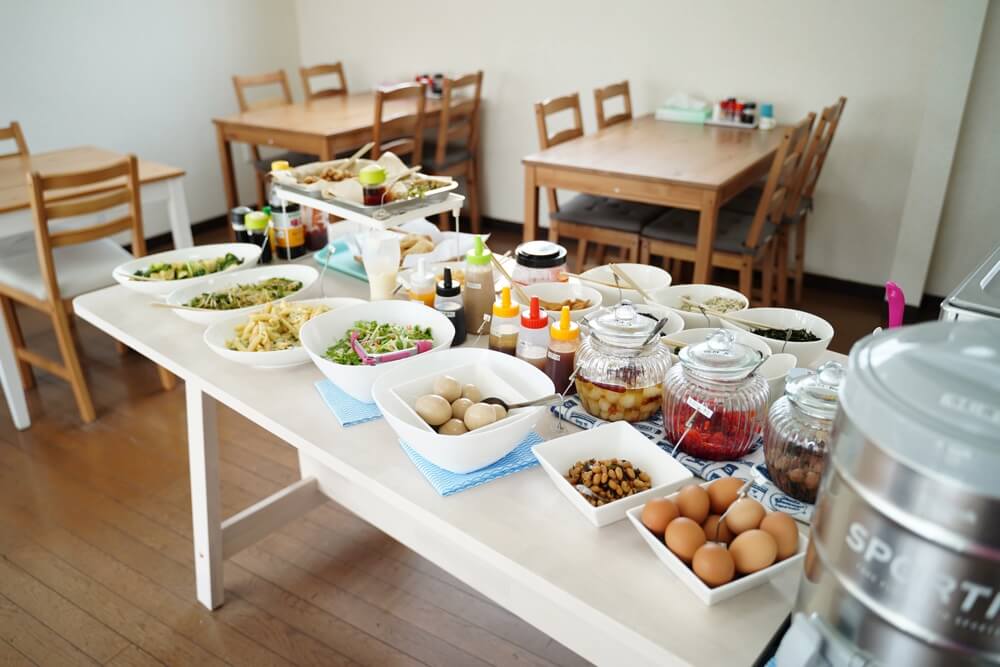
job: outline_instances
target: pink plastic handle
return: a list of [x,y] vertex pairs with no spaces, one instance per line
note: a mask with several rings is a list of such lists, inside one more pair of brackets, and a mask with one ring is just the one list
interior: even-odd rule
[[351,337],[351,345],[361,360],[363,365],[376,365],[410,357],[428,351],[433,348],[433,341],[429,340],[420,340],[415,342],[415,346],[407,349],[381,354],[368,354],[363,348],[360,343],[356,332],[352,332]]
[[896,328],[902,326],[905,306],[905,298],[902,290],[895,282],[890,281],[885,284],[885,297],[888,304],[888,328]]

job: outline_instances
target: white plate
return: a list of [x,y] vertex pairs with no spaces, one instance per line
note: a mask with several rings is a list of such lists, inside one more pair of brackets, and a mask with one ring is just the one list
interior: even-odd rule
[[[785,352],[795,355],[800,367],[810,367],[828,347],[834,335],[834,327],[825,320],[805,311],[786,308],[770,308],[763,307],[748,309],[739,313],[739,317],[775,328],[805,328],[821,339],[817,341],[807,342],[787,342],[756,335],[748,332],[750,336],[758,339],[768,345],[774,353]],[[746,331],[746,327],[723,320],[722,327],[729,329]]]
[[[645,527],[641,520],[642,506],[637,506],[627,511],[626,516],[661,562],[665,564],[670,571],[685,583],[705,605],[710,606],[763,584],[791,569],[801,569],[808,541],[805,528],[797,523],[799,542],[797,553],[762,570],[751,574],[742,576],[726,584],[714,588],[710,587],[694,574],[693,570],[668,549],[663,541]],[[706,482],[700,486],[706,487],[712,482]],[[677,493],[667,496],[673,500]]]
[[[323,374],[347,394],[360,401],[372,402],[372,386],[379,377],[393,369],[409,365],[431,354],[435,355],[450,346],[454,336],[454,327],[447,316],[418,302],[387,300],[359,304],[338,309],[321,315],[307,322],[300,331],[300,339],[310,358]],[[409,358],[372,366],[351,366],[334,363],[324,356],[327,349],[332,346],[359,320],[372,320],[382,323],[430,327],[434,345],[431,351]]]
[[[602,303],[602,296],[597,290],[590,286],[579,282],[574,283],[566,282],[551,282],[549,283],[537,283],[525,286],[522,288],[528,297],[536,296],[545,301],[560,303],[569,299],[574,299],[590,301],[591,305],[587,308],[570,311],[571,321],[578,321],[599,309]],[[547,310],[549,317],[558,322],[561,315],[560,310]]]
[[[255,284],[267,279],[280,277],[302,282],[302,288],[296,292],[275,301],[294,300],[303,297],[318,277],[318,271],[310,266],[293,264],[260,267],[238,272],[216,274],[197,284],[176,290],[166,296],[166,304],[183,306],[192,299],[204,293],[220,291],[238,285]],[[173,312],[182,318],[206,326],[231,318],[236,315],[246,314],[263,304],[257,304],[245,308],[229,310],[195,309],[174,309]]]
[[[656,303],[675,309],[684,320],[686,329],[701,328],[717,328],[721,326],[719,318],[713,315],[705,315],[699,312],[689,312],[680,309],[683,303],[681,298],[685,296],[697,302],[702,303],[713,297],[722,297],[739,300],[743,303],[741,311],[746,309],[750,306],[747,297],[735,290],[719,286],[707,284],[688,284],[686,285],[674,285],[649,292],[651,297]],[[738,315],[738,311],[732,311],[733,315]]]
[[[558,489],[594,526],[601,527],[622,520],[629,509],[642,505],[649,499],[662,496],[678,488],[693,478],[693,474],[670,455],[626,422],[613,422],[594,428],[551,440],[533,447],[533,452]],[[599,507],[591,506],[576,488],[563,477],[576,462],[592,458],[600,460],[613,458],[626,459],[651,476],[652,488]]]
[[[285,350],[252,352],[232,350],[226,346],[226,342],[234,337],[236,327],[245,323],[250,315],[262,307],[257,307],[246,314],[241,314],[215,323],[207,328],[204,334],[204,341],[214,352],[233,362],[257,368],[280,368],[309,363],[308,353],[301,345]],[[294,303],[304,305],[325,305],[332,310],[365,302],[361,299],[340,297],[301,300]]]
[[516,399],[538,398],[554,392],[552,381],[538,369],[523,361],[499,352],[474,348],[456,348],[443,351],[432,358],[421,355],[407,362],[406,368],[394,368],[378,379],[372,389],[372,395],[387,422],[400,438],[427,460],[439,467],[457,473],[467,473],[487,466],[506,456],[519,444],[544,416],[547,408],[543,406],[514,410],[504,419],[488,427],[457,436],[441,435],[429,428],[411,407],[419,395],[430,393],[434,379],[441,375],[451,375],[463,383],[476,383],[486,396],[493,392],[506,399],[508,395]]
[[230,252],[244,261],[236,267],[228,269],[225,273],[255,268],[262,249],[255,244],[241,243],[224,243],[198,246],[168,251],[145,256],[124,263],[115,268],[112,273],[115,280],[130,290],[144,294],[164,295],[187,286],[198,284],[223,272],[179,280],[135,280],[131,278],[136,271],[143,270],[155,263],[167,263],[184,261],[218,259]]

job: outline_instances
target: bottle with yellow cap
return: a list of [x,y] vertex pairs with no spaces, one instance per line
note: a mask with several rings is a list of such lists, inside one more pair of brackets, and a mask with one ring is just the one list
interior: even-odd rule
[[510,288],[505,286],[501,292],[501,301],[493,303],[489,340],[489,349],[515,355],[518,342],[520,307],[511,301]]
[[559,321],[550,326],[550,343],[547,351],[545,371],[548,376],[554,383],[556,392],[561,394],[569,388],[569,393],[575,393],[575,387],[569,382],[575,367],[575,359],[580,343],[580,333],[578,324],[571,320],[569,306],[562,306]]

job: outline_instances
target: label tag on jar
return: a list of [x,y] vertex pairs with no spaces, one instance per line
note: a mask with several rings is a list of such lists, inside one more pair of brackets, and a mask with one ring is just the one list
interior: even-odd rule
[[686,400],[687,405],[701,414],[707,419],[711,419],[715,411],[691,397],[687,397]]
[[479,289],[483,288],[481,283],[468,282],[466,284],[466,288],[469,289]]
[[557,361],[557,362],[561,360],[561,355],[558,353],[551,350],[550,349],[547,353],[547,357],[552,360]]

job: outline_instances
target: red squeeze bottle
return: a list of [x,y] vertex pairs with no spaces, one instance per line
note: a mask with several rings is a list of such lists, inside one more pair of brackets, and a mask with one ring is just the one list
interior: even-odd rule
[[516,352],[516,356],[544,371],[546,363],[546,357],[549,344],[549,320],[547,311],[541,309],[538,297],[531,297],[529,309],[522,312]]

